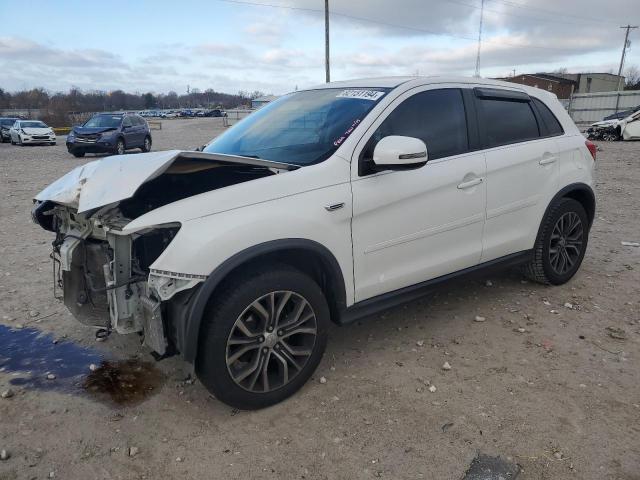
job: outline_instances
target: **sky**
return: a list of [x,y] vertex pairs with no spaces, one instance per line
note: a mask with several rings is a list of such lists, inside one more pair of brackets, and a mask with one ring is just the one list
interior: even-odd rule
[[[86,2],[82,1],[0,1],[0,88],[11,91],[39,87],[55,92],[75,88],[106,91],[121,89],[131,92],[186,93],[187,88],[235,93],[241,90],[279,94],[324,83],[324,0],[179,0]],[[331,80],[397,75],[474,75],[481,0],[330,0]],[[640,25],[640,0],[485,0],[480,67],[482,77],[500,77],[518,73],[532,73],[566,68],[570,72],[617,72],[624,36],[623,24]],[[632,30],[625,65],[640,65],[640,29]],[[18,4],[20,13],[12,14]]]

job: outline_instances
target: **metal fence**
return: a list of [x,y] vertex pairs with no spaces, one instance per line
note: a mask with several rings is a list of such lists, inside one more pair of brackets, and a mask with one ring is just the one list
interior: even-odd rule
[[601,92],[595,93],[575,94],[567,101],[562,101],[569,114],[576,124],[581,125],[591,124],[591,123],[602,120],[604,117],[618,112],[628,110],[640,106],[640,91],[614,91],[612,92]]
[[249,115],[255,111],[254,109],[232,109],[230,110],[226,110],[226,115],[223,119],[223,126],[229,126],[233,125]]

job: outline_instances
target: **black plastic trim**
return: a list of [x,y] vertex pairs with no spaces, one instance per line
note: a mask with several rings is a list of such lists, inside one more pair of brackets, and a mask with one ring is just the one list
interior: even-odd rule
[[380,295],[357,303],[346,309],[340,317],[340,324],[347,324],[421,297],[433,290],[442,283],[464,276],[483,273],[493,269],[500,269],[510,266],[525,263],[531,259],[532,249],[512,254],[471,267],[407,287]]
[[[568,196],[573,192],[579,191],[587,194],[593,206],[593,210],[591,213],[585,208],[589,217],[589,229],[592,226],[595,215],[596,204],[595,195],[592,188],[588,185],[583,183],[575,183],[567,185],[563,188],[553,197],[543,215],[542,220],[546,217],[549,211],[556,202],[560,199]],[[540,235],[540,230],[537,235]]]
[[502,89],[479,87],[474,87],[473,90],[477,98],[524,102],[528,102],[531,100],[529,95],[527,93],[519,91]]
[[221,282],[234,270],[249,261],[256,259],[264,255],[286,250],[305,250],[311,253],[318,254],[322,260],[327,274],[330,275],[335,288],[332,292],[335,296],[335,307],[338,312],[343,311],[346,306],[346,293],[344,279],[338,262],[334,256],[326,247],[312,240],[296,238],[291,238],[271,241],[256,245],[240,252],[229,258],[214,270],[198,290],[190,304],[184,318],[185,324],[181,326],[183,330],[181,346],[184,359],[188,362],[194,363],[196,358],[199,340],[200,328],[207,305],[212,295]]

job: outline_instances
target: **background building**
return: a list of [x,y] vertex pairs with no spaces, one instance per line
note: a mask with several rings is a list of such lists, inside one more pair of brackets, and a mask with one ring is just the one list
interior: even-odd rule
[[585,93],[607,92],[623,90],[625,82],[625,77],[607,73],[578,73],[574,74],[566,73],[536,73],[534,74],[520,74],[512,77],[498,78],[501,80],[525,85],[543,89],[553,93],[560,99],[568,99],[572,94]]

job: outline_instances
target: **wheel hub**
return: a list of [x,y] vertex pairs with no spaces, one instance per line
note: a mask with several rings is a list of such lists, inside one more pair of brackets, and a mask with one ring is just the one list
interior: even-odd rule
[[277,344],[278,340],[278,335],[273,332],[269,332],[265,334],[264,339],[264,343],[265,347],[272,348]]

